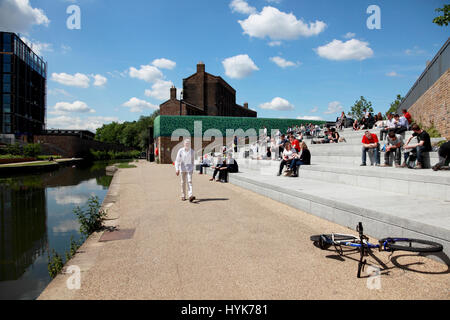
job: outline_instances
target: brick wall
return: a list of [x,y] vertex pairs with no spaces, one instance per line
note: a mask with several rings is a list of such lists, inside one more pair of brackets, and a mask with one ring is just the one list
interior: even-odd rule
[[86,157],[89,153],[90,149],[105,151],[125,151],[129,150],[125,146],[110,144],[92,140],[88,140],[82,139],[76,136],[43,135],[34,137],[34,143],[42,143],[42,152],[48,155],[59,155],[70,158]]
[[419,98],[408,111],[416,122],[425,127],[429,127],[434,126],[440,133],[444,137],[450,140],[450,110],[449,112],[450,104],[450,69],[447,70],[432,87],[427,90],[426,93]]

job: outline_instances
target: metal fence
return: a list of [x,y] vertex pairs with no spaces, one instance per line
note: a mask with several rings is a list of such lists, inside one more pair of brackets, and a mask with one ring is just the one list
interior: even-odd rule
[[411,108],[414,103],[442,76],[450,67],[450,37],[433,59],[428,65],[425,70],[418,79],[407,94],[402,102],[399,106],[397,113],[401,114],[401,110]]

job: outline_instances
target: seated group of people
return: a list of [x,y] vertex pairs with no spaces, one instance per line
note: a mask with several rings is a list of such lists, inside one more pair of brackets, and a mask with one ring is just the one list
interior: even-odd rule
[[[424,161],[423,157],[424,153],[432,151],[431,140],[429,135],[426,131],[421,129],[417,124],[413,124],[411,128],[414,133],[405,143],[401,134],[397,133],[396,128],[391,128],[388,130],[385,147],[385,157],[383,167],[391,166],[390,163],[390,156],[393,155],[396,167],[408,167],[418,169],[422,169],[424,166]],[[372,134],[370,131],[366,131],[362,141],[362,162],[361,166],[366,166],[367,152],[373,152],[373,161],[372,165],[380,166],[380,142],[376,134]],[[417,143],[409,145],[413,138],[417,138]],[[404,162],[401,164],[402,149],[404,152]],[[415,167],[411,164],[417,160]]]
[[212,181],[220,182],[224,183],[228,182],[228,173],[235,173],[239,172],[238,162],[233,158],[231,153],[228,153],[228,156],[226,158],[219,155],[217,159],[216,163],[213,163],[213,152],[209,155],[205,155],[201,160],[200,167],[200,175],[204,174],[203,173],[203,168],[210,167],[214,170],[213,177],[209,180]]
[[284,168],[286,165],[291,173],[291,177],[298,177],[298,170],[300,166],[305,165],[311,165],[311,155],[309,150],[305,142],[300,142],[291,136],[290,142],[285,142],[282,153],[282,159],[280,163],[279,171],[277,175],[281,176]]
[[315,144],[319,144],[334,143],[338,143],[343,140],[338,133],[335,128],[330,128],[332,129],[326,129],[324,133],[324,137],[318,140],[314,140],[310,143]]

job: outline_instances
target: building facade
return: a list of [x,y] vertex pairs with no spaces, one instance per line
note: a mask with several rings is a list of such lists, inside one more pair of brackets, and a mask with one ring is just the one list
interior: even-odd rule
[[187,116],[212,116],[235,117],[257,117],[257,112],[249,109],[247,102],[243,106],[236,104],[236,91],[224,80],[219,76],[215,76],[210,74],[205,71],[205,66],[201,61],[197,66],[197,72],[189,77],[183,80],[183,88],[181,100],[177,100],[177,90],[174,86],[170,90],[170,99],[160,105],[160,114],[174,116],[178,115]]
[[17,139],[21,139],[31,141],[33,135],[41,133],[45,128],[46,102],[46,87],[47,65],[42,58],[41,58],[14,33],[4,32],[0,32],[0,90],[1,95],[0,104],[0,140]]
[[407,94],[397,110],[400,115],[403,108],[408,110],[415,122],[427,128],[435,127],[443,137],[450,139],[450,45],[450,37],[431,61],[427,63],[426,68]]

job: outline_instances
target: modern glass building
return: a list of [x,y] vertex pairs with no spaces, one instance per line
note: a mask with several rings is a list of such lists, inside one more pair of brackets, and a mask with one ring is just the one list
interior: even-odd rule
[[16,34],[7,32],[0,32],[0,125],[0,137],[3,140],[13,137],[16,139],[31,140],[33,135],[41,133],[45,128],[46,102],[46,88],[47,64],[26,45]]

